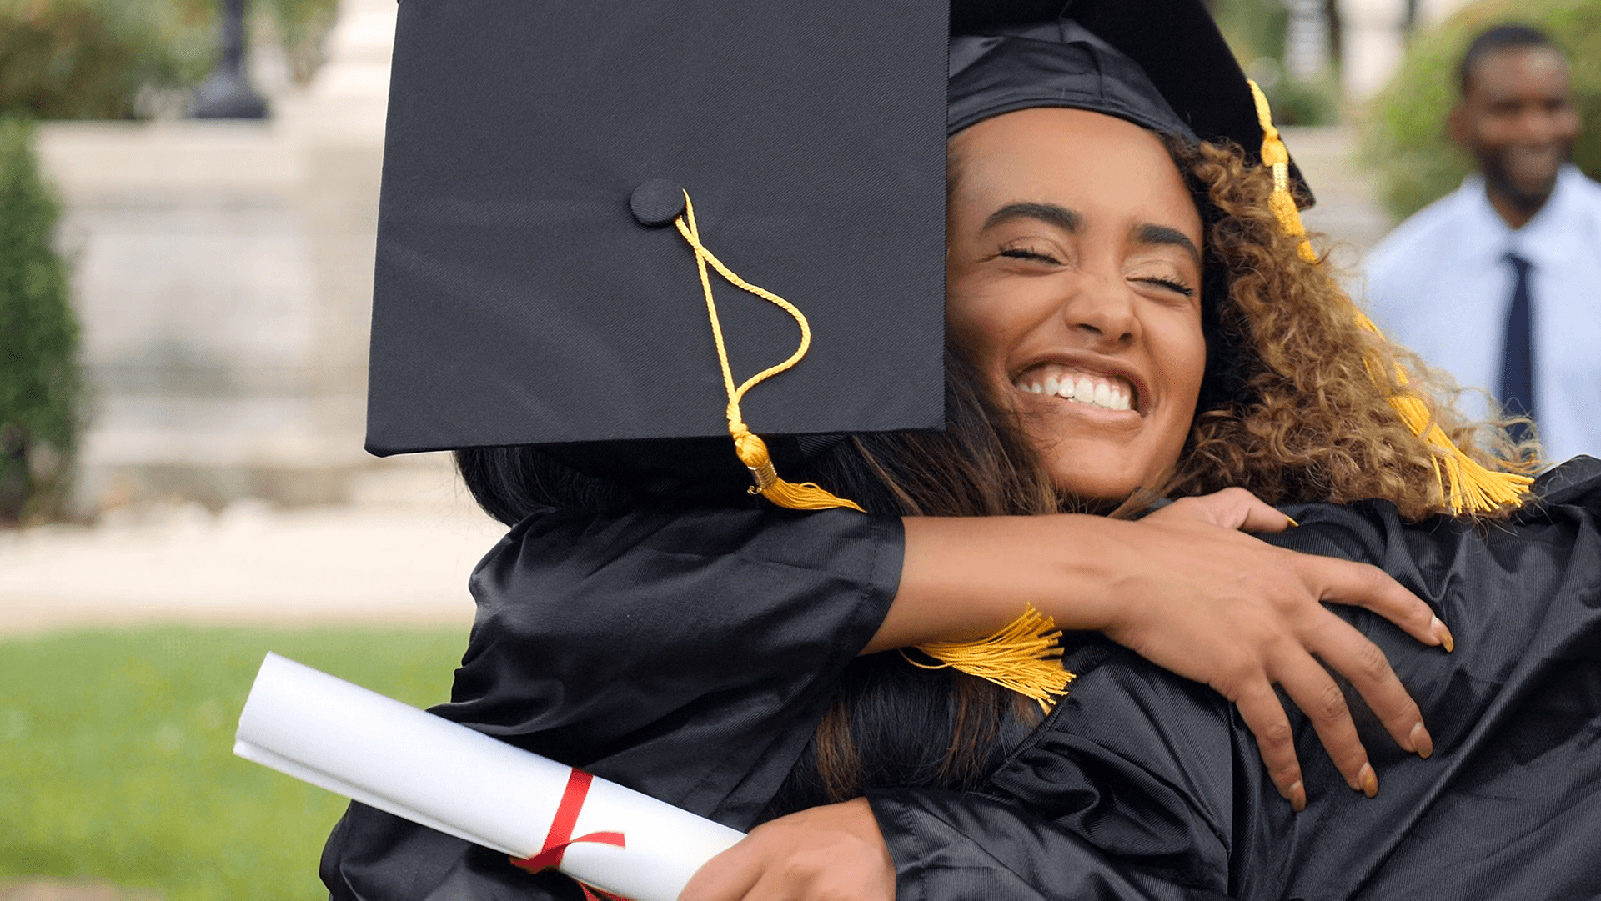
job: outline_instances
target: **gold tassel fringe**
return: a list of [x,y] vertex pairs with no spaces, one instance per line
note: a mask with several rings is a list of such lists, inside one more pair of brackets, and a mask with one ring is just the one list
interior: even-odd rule
[[812,510],[843,508],[864,512],[855,502],[834,495],[814,483],[791,483],[778,478],[764,441],[743,427],[734,437],[737,454],[751,472],[755,485],[752,491],[760,494],[778,506],[800,510]]
[[1060,631],[1053,620],[1030,605],[1020,617],[987,638],[963,642],[933,642],[917,645],[916,649],[939,662],[927,665],[907,656],[908,661],[921,668],[930,669],[950,668],[984,679],[1033,699],[1047,712],[1061,696],[1065,695],[1069,685],[1076,677],[1061,666]]
[[[764,441],[744,424],[739,405],[746,393],[757,384],[796,365],[810,349],[811,331],[804,313],[783,298],[742,279],[706,248],[700,239],[692,202],[685,192],[685,210],[673,223],[694,252],[728,401],[726,415],[738,457],[750,471],[755,484],[751,490],[779,506],[801,510],[840,508],[863,510],[855,502],[836,496],[814,483],[789,483],[778,476]],[[1053,622],[1030,607],[1022,617],[993,636],[978,641],[929,643],[920,649],[941,663],[916,665],[935,668],[949,666],[1027,695],[1048,710],[1052,699],[1064,693],[1071,678],[1055,661],[1062,653],[1056,642],[1060,635]],[[734,382],[708,271],[713,270],[734,286],[774,304],[794,318],[801,334],[799,345],[787,360],[756,374],[737,387]]]

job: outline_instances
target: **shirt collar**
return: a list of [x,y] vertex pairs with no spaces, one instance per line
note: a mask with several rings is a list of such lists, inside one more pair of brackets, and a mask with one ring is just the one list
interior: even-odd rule
[[1482,176],[1475,174],[1465,179],[1461,190],[1464,212],[1460,237],[1462,252],[1470,257],[1498,262],[1508,253],[1516,253],[1533,263],[1536,268],[1547,267],[1567,256],[1570,250],[1565,246],[1583,231],[1579,220],[1583,214],[1582,192],[1584,176],[1577,166],[1568,163],[1561,169],[1551,195],[1536,215],[1520,229],[1511,229],[1496,211],[1490,202]]

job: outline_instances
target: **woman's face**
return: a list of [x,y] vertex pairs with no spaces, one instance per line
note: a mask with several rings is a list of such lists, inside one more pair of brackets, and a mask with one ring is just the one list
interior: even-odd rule
[[1184,182],[1161,141],[1149,131],[1116,118],[1080,110],[1037,108],[1005,114],[968,128],[951,139],[954,174],[948,209],[948,324],[953,338],[998,400],[1018,410],[1025,430],[1059,488],[1083,497],[1116,500],[1162,480],[1175,466],[1192,422],[1207,354],[1201,322],[1201,221]]

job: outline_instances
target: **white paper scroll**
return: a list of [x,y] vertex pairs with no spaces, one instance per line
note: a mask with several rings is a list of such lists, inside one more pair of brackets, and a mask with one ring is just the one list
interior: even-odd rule
[[[521,859],[541,852],[572,769],[275,654],[267,655],[242,712],[234,751],[239,756],[418,823]],[[605,780],[594,779],[576,822],[572,837],[608,832],[623,833],[625,847],[579,841],[567,847],[560,870],[594,887],[638,901],[674,901],[699,866],[743,837],[739,832]]]

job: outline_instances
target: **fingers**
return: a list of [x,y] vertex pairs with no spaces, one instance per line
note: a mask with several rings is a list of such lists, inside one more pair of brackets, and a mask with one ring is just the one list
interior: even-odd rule
[[1448,628],[1435,615],[1428,605],[1381,570],[1371,565],[1299,554],[1299,564],[1307,569],[1309,586],[1314,586],[1322,601],[1362,607],[1389,620],[1421,643],[1431,646],[1442,646],[1448,651],[1454,650],[1454,640]]
[[747,837],[707,862],[690,880],[679,895],[680,901],[791,901],[840,898],[892,901],[895,894],[895,867],[866,799],[857,800],[808,809],[760,825]]
[[1362,791],[1370,797],[1378,793],[1377,779],[1357,732],[1342,690],[1320,663],[1309,656],[1299,655],[1284,663],[1278,682],[1290,698],[1308,718],[1330,757],[1351,788]]
[[1231,501],[1237,514],[1237,521],[1228,527],[1247,532],[1281,532],[1296,524],[1288,516],[1244,489],[1233,488],[1219,494],[1237,492],[1241,496]]
[[1258,686],[1240,697],[1235,703],[1243,720],[1255,737],[1270,779],[1283,797],[1288,800],[1297,812],[1306,807],[1306,795],[1293,739],[1293,733],[1281,702],[1269,683],[1263,680]]
[[680,901],[741,901],[761,877],[763,862],[760,850],[752,845],[753,836],[748,836],[703,865],[686,884],[679,896]]
[[1293,524],[1289,517],[1262,501],[1246,489],[1234,487],[1210,494],[1178,500],[1152,516],[1182,516],[1195,518],[1226,529],[1250,532],[1281,532]]
[[1433,755],[1433,741],[1424,725],[1421,710],[1402,684],[1380,648],[1347,623],[1331,615],[1316,653],[1325,664],[1348,679],[1399,746],[1424,758]]

